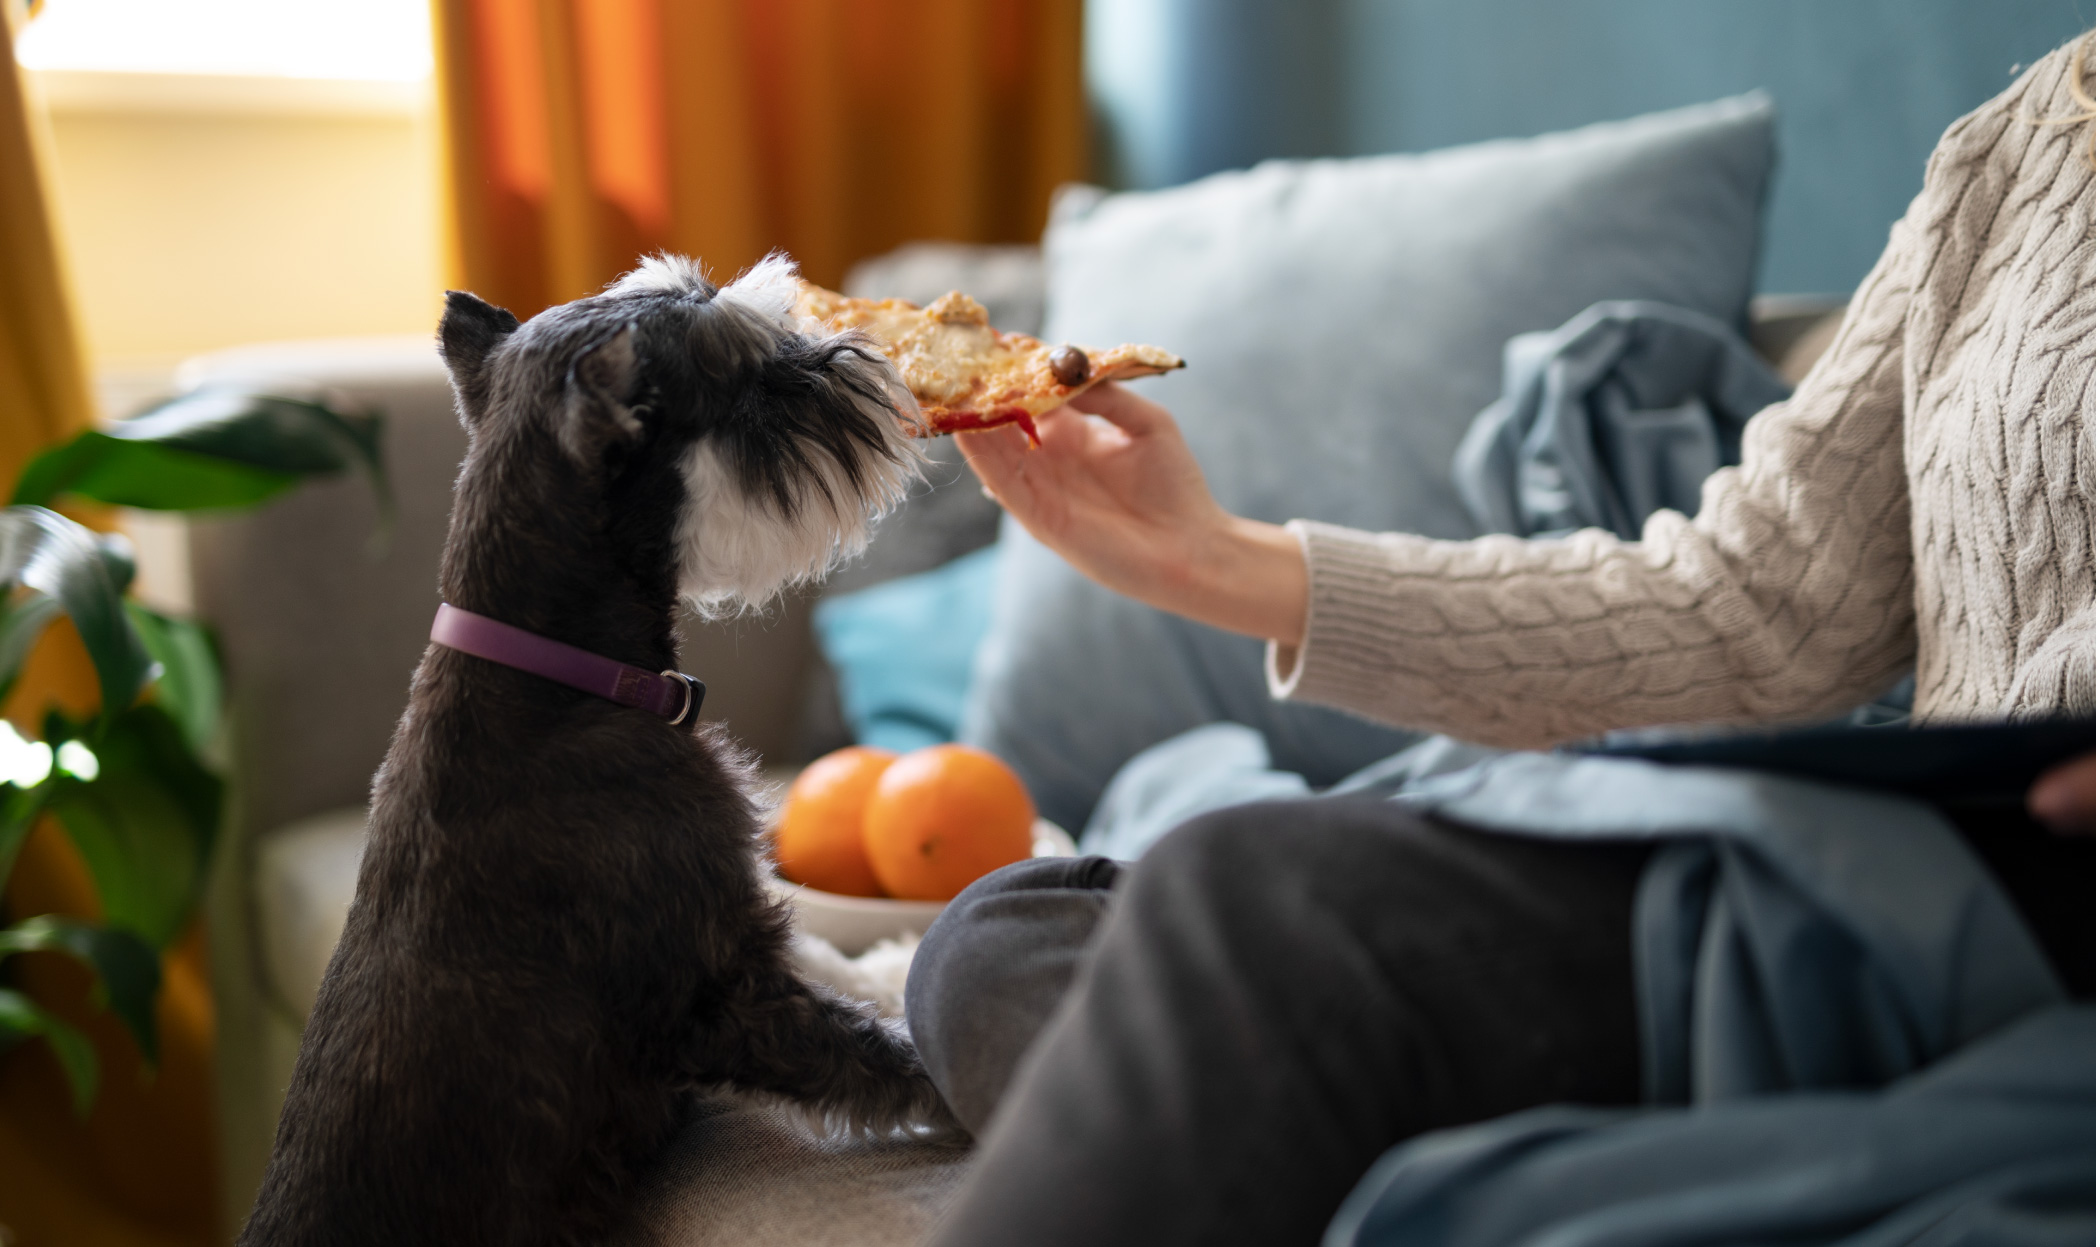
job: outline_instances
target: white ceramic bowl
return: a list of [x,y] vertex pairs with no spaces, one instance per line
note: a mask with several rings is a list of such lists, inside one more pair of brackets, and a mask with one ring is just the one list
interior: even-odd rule
[[[945,906],[946,902],[897,900],[834,894],[769,876],[765,883],[774,894],[787,899],[794,908],[797,928],[825,940],[847,956],[857,956],[882,939],[921,935]],[[1075,856],[1077,849],[1070,835],[1048,820],[1038,819],[1034,827],[1033,856]]]

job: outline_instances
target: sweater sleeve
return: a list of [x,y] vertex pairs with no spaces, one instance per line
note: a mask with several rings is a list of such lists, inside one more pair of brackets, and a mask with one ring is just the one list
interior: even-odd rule
[[1840,710],[1884,690],[1912,661],[1916,650],[1908,494],[1903,454],[1904,322],[1915,261],[1906,220],[1851,304],[1833,345],[1792,398],[1759,414],[1745,428],[1742,463],[1708,478],[1696,519],[1666,509],[1648,519],[1639,542],[1621,541],[1597,529],[1539,541],[1498,535],[1457,543],[1398,533],[1372,534],[1301,520],[1290,523],[1305,548],[1311,587],[1306,633],[1300,648],[1269,647],[1268,674],[1273,695],[1339,707],[1374,719],[1497,745],[1535,747],[1616,728],[1654,724],[1804,718]]

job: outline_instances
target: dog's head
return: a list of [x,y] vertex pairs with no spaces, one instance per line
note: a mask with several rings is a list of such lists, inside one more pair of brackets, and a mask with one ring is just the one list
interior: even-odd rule
[[[440,343],[472,445],[460,488],[463,506],[478,465],[493,462],[548,483],[562,505],[596,507],[595,531],[625,534],[629,546],[668,543],[679,592],[704,613],[719,614],[758,604],[864,547],[872,519],[900,500],[920,461],[907,436],[917,408],[894,368],[862,338],[806,331],[793,314],[798,287],[793,262],[774,254],[720,289],[691,260],[666,255],[649,259],[600,294],[547,310],[526,323],[470,294],[450,292],[440,328]],[[556,505],[554,498],[519,499],[516,506]],[[544,459],[530,474],[515,469]]]

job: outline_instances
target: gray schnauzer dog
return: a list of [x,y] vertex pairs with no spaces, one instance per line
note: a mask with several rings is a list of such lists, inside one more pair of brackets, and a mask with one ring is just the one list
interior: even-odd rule
[[[306,1028],[266,1178],[241,1244],[565,1244],[593,1241],[619,1226],[636,1174],[666,1144],[699,1090],[728,1087],[791,1101],[833,1129],[951,1131],[952,1121],[901,1030],[792,971],[787,916],[763,892],[747,766],[721,733],[437,643],[426,652],[373,794],[369,841],[347,925]],[[450,293],[439,336],[471,444],[459,478],[440,580],[447,607],[675,680],[674,618],[681,597],[713,613],[761,602],[864,544],[871,516],[897,501],[916,466],[907,438],[913,403],[892,367],[862,341],[798,328],[794,266],[775,256],[719,290],[690,261],[661,256],[595,296],[545,311],[527,323],[466,293]]]

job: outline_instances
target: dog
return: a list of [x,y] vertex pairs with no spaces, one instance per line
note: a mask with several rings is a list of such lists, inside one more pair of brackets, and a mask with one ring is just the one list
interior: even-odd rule
[[[721,731],[632,707],[445,644],[432,644],[414,675],[408,704],[373,786],[369,839],[350,913],[304,1034],[259,1200],[239,1240],[244,1246],[589,1243],[618,1228],[636,1176],[677,1130],[696,1093],[723,1087],[789,1101],[833,1129],[953,1136],[958,1130],[899,1027],[792,972],[788,915],[764,892],[748,764]],[[719,290],[691,260],[657,256],[595,296],[544,311],[526,323],[468,293],[448,293],[438,341],[469,436],[439,577],[446,606],[652,673],[675,674],[674,620],[681,598],[714,615],[761,603],[864,545],[872,518],[901,498],[917,462],[908,440],[916,408],[893,367],[863,340],[798,328],[794,265],[776,254]]]

